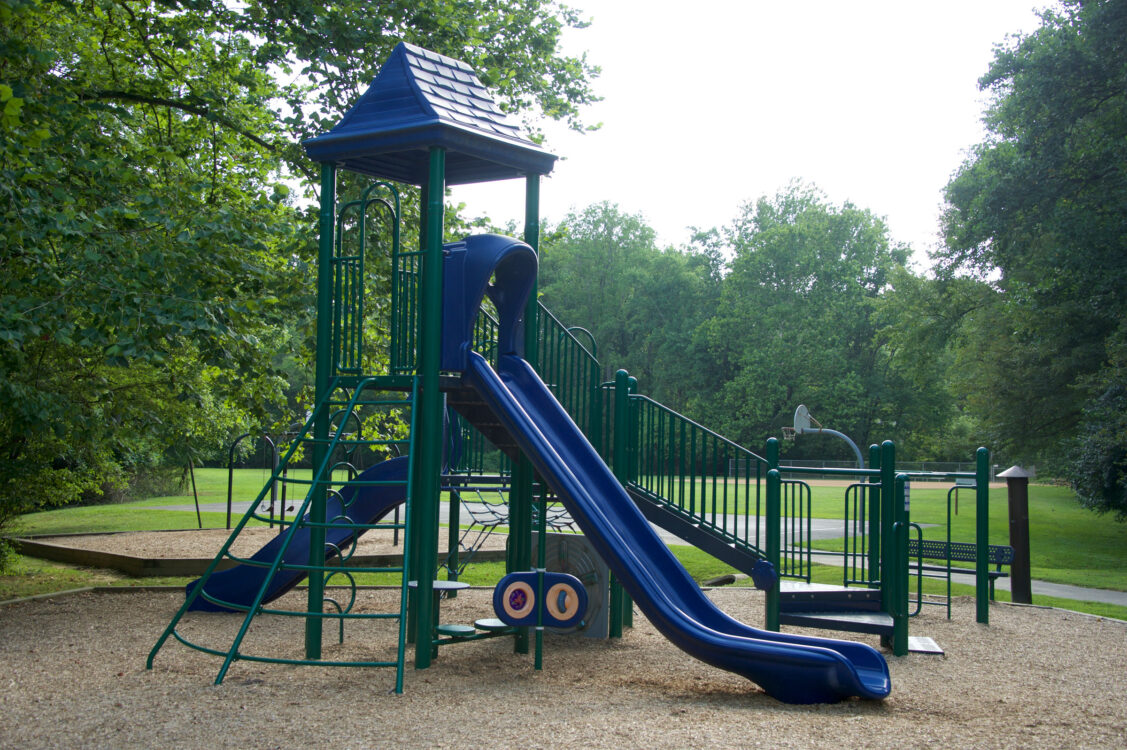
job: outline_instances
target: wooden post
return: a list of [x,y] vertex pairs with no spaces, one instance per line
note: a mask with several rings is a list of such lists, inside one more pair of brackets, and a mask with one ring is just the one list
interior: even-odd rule
[[1031,585],[1031,572],[1028,499],[1028,483],[1033,473],[1016,465],[997,475],[1006,479],[1007,485],[1009,520],[1009,541],[1014,550],[1014,557],[1011,567],[1011,598],[1014,603],[1032,604]]

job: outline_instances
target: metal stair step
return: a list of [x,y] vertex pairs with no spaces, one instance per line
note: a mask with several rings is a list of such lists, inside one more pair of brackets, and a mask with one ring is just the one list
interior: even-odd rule
[[843,612],[833,611],[831,612],[780,612],[779,619],[781,624],[804,627],[888,636],[893,633],[893,620],[890,614],[882,612],[869,612],[863,611]]
[[780,592],[780,610],[784,612],[850,612],[855,611],[880,612],[880,590],[867,588],[799,585],[792,585],[783,588]]

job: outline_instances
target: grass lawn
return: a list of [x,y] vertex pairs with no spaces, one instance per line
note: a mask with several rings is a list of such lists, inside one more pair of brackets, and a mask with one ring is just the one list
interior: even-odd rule
[[[1085,586],[1127,591],[1127,526],[1081,508],[1068,488],[1045,485],[1030,485],[1029,497],[1032,574],[1035,579]],[[11,531],[22,534],[63,534],[134,530],[197,529],[196,511],[153,511],[152,506],[191,505],[195,501],[190,493],[110,505],[55,509],[20,517]],[[90,585],[133,585],[184,584],[186,580],[133,579],[115,573],[69,567],[27,558],[19,558],[13,574],[0,577],[0,600]],[[947,520],[947,488],[917,482],[911,489],[911,520],[932,525],[924,530],[926,538],[944,539]],[[693,547],[675,547],[675,552],[696,580],[703,581],[731,572],[727,566]],[[811,486],[812,516],[823,518],[844,518],[844,491],[841,487]],[[227,470],[201,469],[195,471],[200,504],[227,502]],[[974,493],[961,489],[958,515],[951,516],[952,540],[975,540]],[[1005,489],[991,489],[990,538],[993,544],[1008,544],[1008,509]],[[235,470],[232,496],[235,503],[256,498],[269,474],[259,469]],[[1127,619],[1127,608],[1062,600],[1056,603],[1037,595],[1035,602]],[[470,566],[462,579],[474,585],[492,585],[504,574],[501,563],[481,563]],[[204,528],[222,528],[226,522],[225,513],[205,512],[201,516]],[[838,582],[840,569],[815,566],[815,581]],[[815,542],[816,548],[841,551],[842,539]],[[383,577],[360,577],[363,584],[391,583]],[[973,587],[954,585],[955,594],[973,594]],[[309,471],[293,473],[295,480],[309,480]],[[998,591],[998,599],[1006,599],[1009,593]]]
[[[1111,517],[1098,515],[1080,506],[1071,490],[1065,487],[1046,485],[1029,485],[1029,502],[1031,574],[1034,579],[1080,586],[1127,591],[1127,524],[1115,522]],[[911,520],[917,523],[934,525],[923,528],[924,538],[945,540],[947,521],[947,490],[916,483],[910,491]],[[959,515],[951,514],[951,540],[973,542],[976,537],[975,504],[973,492],[960,490]],[[992,489],[990,494],[989,535],[991,544],[1009,544],[1007,493],[1004,489]],[[844,512],[839,508],[834,514],[832,494],[842,492],[837,488],[813,487],[813,516],[818,517],[841,518]],[[819,549],[842,551],[843,540],[817,540],[813,545]]]

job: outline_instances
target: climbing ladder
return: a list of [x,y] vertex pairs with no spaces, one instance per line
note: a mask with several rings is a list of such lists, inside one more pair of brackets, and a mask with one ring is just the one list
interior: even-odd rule
[[[401,394],[381,393],[380,378],[365,378],[349,389],[333,388],[328,397],[318,404],[265,486],[199,580],[190,585],[186,599],[150,653],[148,667],[170,635],[188,647],[224,658],[214,682],[221,683],[235,660],[302,665],[377,667],[395,667],[395,692],[402,692],[408,580],[404,566],[351,566],[359,536],[372,530],[406,530],[410,514],[408,501],[402,523],[379,520],[413,492],[411,471],[403,469],[393,479],[372,470],[362,473],[357,465],[366,457],[384,458],[410,452],[414,430],[414,391],[406,401]],[[339,643],[343,643],[346,620],[356,629],[366,622],[391,621],[394,632],[394,659],[327,660],[257,652],[247,638],[253,622],[265,616],[337,622]],[[235,543],[252,522],[267,523],[271,520],[257,509],[275,481],[305,487],[304,500],[290,521],[284,522],[277,538],[252,557],[242,557],[231,552]],[[190,611],[202,609],[244,613],[227,648],[217,648],[192,639],[177,627]],[[385,612],[356,611],[358,574],[393,573],[399,580],[398,602]],[[330,434],[323,459],[306,480],[289,466],[319,443],[313,428],[322,417],[330,422]],[[395,422],[408,436],[365,438],[363,425],[382,422],[385,429]],[[310,579],[307,602],[280,598],[305,577]],[[364,496],[374,490],[399,499],[381,504],[375,518],[364,517],[374,512]],[[221,564],[228,561],[239,567],[221,572]],[[235,584],[211,586],[225,576]]]

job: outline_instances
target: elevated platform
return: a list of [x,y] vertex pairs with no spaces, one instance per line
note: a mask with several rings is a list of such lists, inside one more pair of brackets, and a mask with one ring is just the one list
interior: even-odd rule
[[891,637],[893,630],[893,620],[890,614],[880,611],[880,589],[848,587],[787,581],[780,585],[780,623],[800,627],[807,627],[877,635]]

